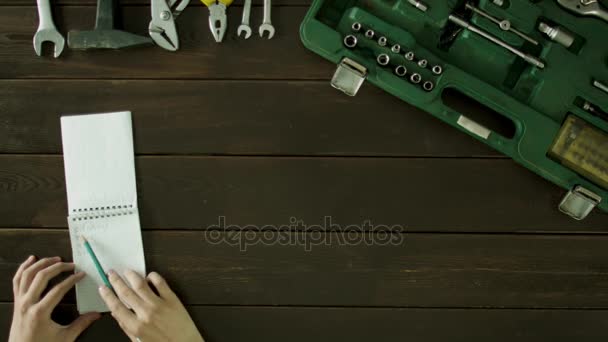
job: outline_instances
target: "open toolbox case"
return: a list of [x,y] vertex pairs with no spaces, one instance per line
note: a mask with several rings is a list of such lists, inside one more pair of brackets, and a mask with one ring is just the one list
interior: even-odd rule
[[[422,109],[501,152],[531,170],[568,191],[559,206],[560,210],[576,219],[584,219],[595,207],[608,211],[608,91],[599,87],[608,83],[608,22],[596,17],[580,15],[564,8],[558,2],[583,2],[591,0],[468,0],[314,0],[301,26],[300,35],[305,46],[338,66],[332,81],[333,86],[354,97],[364,79],[407,102]],[[451,104],[447,99],[454,95],[468,99],[496,117],[478,120],[467,112],[468,108]],[[473,31],[479,29],[530,56],[528,61]],[[541,23],[560,31],[557,38],[552,38],[538,29]],[[506,120],[508,129],[494,123]],[[463,22],[473,27],[462,27]]]

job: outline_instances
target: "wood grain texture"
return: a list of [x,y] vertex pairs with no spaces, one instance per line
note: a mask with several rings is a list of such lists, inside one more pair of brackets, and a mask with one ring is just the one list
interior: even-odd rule
[[330,87],[329,82],[269,81],[163,81],[160,87],[158,81],[55,81],[5,80],[0,83],[0,153],[62,153],[59,118],[63,114],[102,112],[128,109],[132,111],[135,134],[135,149],[137,154],[327,155],[422,156],[446,157],[451,156],[498,156],[497,152],[461,133],[429,115],[374,87],[364,87],[357,97],[349,98]]
[[[193,231],[148,231],[143,233],[147,267],[164,275],[187,304],[224,305],[376,306],[398,307],[588,308],[608,308],[608,264],[604,258],[608,236],[581,236],[450,234],[407,234],[386,244],[374,243],[332,233],[306,251],[304,238],[313,238],[314,234],[284,233],[291,239],[270,243],[272,236],[253,231],[241,238],[227,232],[214,235]],[[58,255],[70,261],[69,237],[66,230],[5,230],[0,231],[0,279],[9,279],[21,262],[32,252],[42,256]],[[0,301],[10,301],[12,297],[11,281],[2,281],[0,285]],[[242,250],[238,245],[238,241],[250,241]]]
[[[370,220],[375,224],[400,225],[410,231],[431,232],[435,231],[464,232],[606,232],[607,214],[597,211],[582,223],[570,219],[555,209],[564,191],[510,161],[500,159],[339,158],[215,157],[172,157],[151,156],[136,158],[140,214],[143,228],[176,228],[203,229],[218,222],[218,217],[226,216],[228,223],[244,225],[288,224],[292,216],[310,225],[322,223],[325,216],[331,216],[334,223],[345,226]],[[66,210],[63,162],[62,156],[0,155],[0,227],[66,227]]]
[[[0,13],[0,65],[0,78],[45,78],[128,79],[135,78],[150,79],[329,79],[336,67],[304,48],[300,42],[298,29],[306,11],[307,7],[277,7],[273,9],[273,24],[278,32],[271,41],[254,36],[246,41],[236,37],[236,29],[240,20],[240,12],[228,11],[229,30],[221,45],[215,42],[208,28],[208,10],[202,7],[189,9],[178,18],[178,28],[180,35],[180,49],[176,54],[154,46],[114,51],[79,51],[66,49],[60,59],[36,57],[32,45],[32,38],[37,26],[36,7],[3,7]],[[55,21],[60,31],[84,29],[90,30],[94,25],[95,7],[64,6],[56,8]],[[150,17],[149,8],[140,6],[125,6],[121,17],[126,18],[124,28],[131,32],[146,35]],[[262,14],[260,6],[252,9],[252,23],[255,24]],[[285,51],[289,51],[289,58],[285,57]]]
[[[397,341],[461,342],[480,341],[509,342],[515,341],[528,342],[549,341],[560,342],[583,341],[604,341],[608,335],[605,327],[608,323],[607,312],[602,310],[504,310],[482,309],[473,310],[453,309],[449,310],[423,309],[280,307],[242,307],[188,306],[187,308],[202,331],[207,342],[240,342],[245,340],[275,342],[291,341],[296,342],[316,341],[321,342],[349,341],[356,342],[383,341]],[[110,316],[106,315],[93,325],[80,337],[79,341],[87,342],[128,341]],[[11,304],[3,302],[0,306],[0,335],[6,337],[11,315]],[[75,316],[75,306],[62,304],[54,314],[65,323]]]

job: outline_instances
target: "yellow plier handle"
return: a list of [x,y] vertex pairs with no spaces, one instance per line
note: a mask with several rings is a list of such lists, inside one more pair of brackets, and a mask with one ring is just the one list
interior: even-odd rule
[[234,1],[232,0],[218,0],[220,1],[212,0],[201,0],[202,3],[208,7],[209,7],[217,3],[218,2],[224,5],[227,7]]

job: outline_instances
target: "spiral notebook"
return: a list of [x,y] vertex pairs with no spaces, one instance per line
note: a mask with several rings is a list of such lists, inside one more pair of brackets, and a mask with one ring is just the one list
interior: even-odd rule
[[112,269],[120,274],[128,268],[145,275],[145,263],[137,201],[131,116],[131,112],[118,112],[113,113],[65,116],[61,117],[62,136],[68,205],[68,222],[73,258],[77,271],[85,271],[87,276],[76,285],[77,308],[80,313],[95,311],[105,313],[108,309],[98,293],[98,286],[104,283],[79,238],[81,234],[87,238],[105,271]]

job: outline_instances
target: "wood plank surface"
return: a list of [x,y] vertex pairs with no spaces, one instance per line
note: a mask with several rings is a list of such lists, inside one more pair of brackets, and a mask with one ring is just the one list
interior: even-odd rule
[[429,115],[372,86],[364,87],[357,97],[349,98],[330,87],[328,81],[163,81],[162,86],[156,81],[56,81],[0,80],[0,153],[61,153],[61,136],[59,118],[64,114],[100,112],[127,109],[132,110],[135,135],[135,149],[137,154],[337,155],[412,156],[448,157],[453,156],[499,156],[497,152]]
[[[119,51],[78,51],[66,49],[60,59],[35,55],[31,41],[39,21],[34,0],[0,0],[0,217],[0,338],[8,334],[12,305],[11,276],[27,255],[72,257],[66,225],[67,208],[59,120],[60,115],[132,109],[134,115],[137,185],[147,267],[164,275],[179,294],[209,342],[218,341],[525,341],[606,341],[608,317],[608,214],[596,211],[582,223],[571,220],[556,209],[564,191],[445,124],[366,83],[356,98],[348,98],[328,86],[335,66],[302,46],[298,28],[312,0],[274,0],[272,21],[278,33],[270,42],[255,35],[247,41],[235,36],[242,12],[242,1],[228,9],[228,31],[222,45],[214,42],[208,28],[208,10],[195,0],[177,21],[182,48],[175,54],[155,46]],[[96,0],[56,0],[52,9],[59,31],[93,28]],[[146,36],[150,15],[149,0],[119,0],[125,29]],[[83,336],[82,341],[127,340],[107,314]],[[54,316],[65,323],[76,315],[72,291]],[[262,0],[253,0],[252,27],[255,31],[262,18]],[[216,229],[223,216],[225,225],[247,226],[246,231]],[[394,235],[365,224],[368,219],[372,225],[394,226]]]
[[[194,8],[184,12],[179,18],[180,49],[176,54],[154,46],[114,51],[79,51],[66,49],[59,60],[49,57],[39,58],[33,51],[32,38],[37,26],[36,7],[14,7],[6,6],[0,12],[0,65],[0,78],[42,78],[129,79],[133,78],[148,79],[327,79],[331,77],[336,67],[303,47],[299,38],[299,27],[307,7],[277,7],[273,9],[273,24],[278,32],[272,40],[255,37],[245,41],[236,37],[236,29],[240,20],[240,12],[228,11],[229,30],[221,45],[215,42],[208,28],[208,10],[201,7],[199,11]],[[95,10],[93,6],[61,6],[56,8],[55,21],[60,31],[83,29],[87,30],[93,27]],[[126,18],[125,29],[132,32],[146,35],[150,17],[149,8],[140,6],[124,6],[121,17]],[[252,18],[260,18],[263,12],[259,6],[252,9]],[[289,57],[285,59],[285,51],[289,51]]]
[[[481,307],[516,308],[608,308],[608,265],[605,258],[608,236],[577,236],[470,234],[406,234],[382,241],[376,233],[364,241],[362,235],[295,233],[269,234],[253,231],[242,235],[226,232],[207,234],[203,232],[145,231],[143,235],[148,270],[155,270],[163,274],[187,304],[227,305],[373,306],[400,307]],[[13,248],[0,250],[0,279],[9,279],[20,263],[32,252],[42,256],[58,255],[70,261],[69,237],[66,230],[5,230],[0,231],[0,242]],[[0,282],[0,301],[10,301],[12,297],[11,281]],[[311,244],[306,251],[306,242]]]
[[[203,229],[218,222],[218,217],[225,216],[229,223],[244,225],[288,224],[292,216],[309,225],[322,223],[327,215],[339,225],[360,224],[369,219],[375,224],[400,225],[409,231],[430,232],[436,231],[453,232],[606,232],[607,214],[597,211],[584,221],[577,222],[560,213],[556,208],[563,194],[562,190],[510,161],[501,159],[338,158],[196,157],[174,157],[149,156],[136,158],[140,214],[143,228],[167,228]],[[62,156],[2,155],[0,162],[0,227],[65,227],[67,210]]]
[[[273,342],[347,341],[358,342],[403,340],[401,341],[458,342],[483,341],[506,342],[527,342],[550,341],[556,342],[587,341],[604,341],[608,336],[605,328],[608,323],[607,311],[600,310],[503,310],[481,309],[473,310],[453,309],[449,310],[423,309],[281,307],[247,307],[187,306],[197,325],[202,329],[207,342],[239,342],[247,340]],[[79,339],[87,342],[128,341],[110,316],[105,315],[100,321],[95,322]],[[0,308],[0,335],[5,335],[10,321],[11,307],[10,303],[1,303]],[[57,311],[64,319],[75,317],[75,307],[63,304]]]

